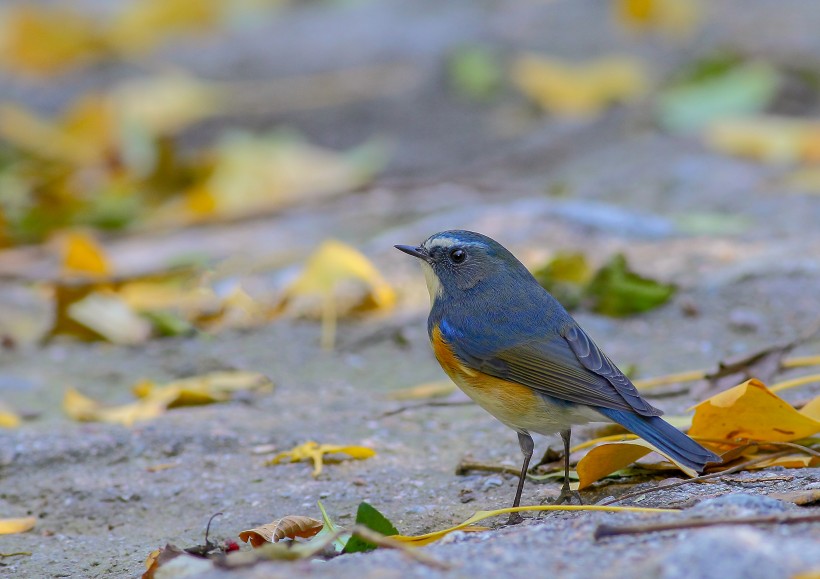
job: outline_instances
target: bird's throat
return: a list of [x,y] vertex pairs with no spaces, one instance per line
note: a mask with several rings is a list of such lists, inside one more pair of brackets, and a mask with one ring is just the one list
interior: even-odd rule
[[436,299],[442,295],[443,289],[437,275],[436,274],[431,265],[423,261],[421,263],[430,297],[431,306],[435,304]]

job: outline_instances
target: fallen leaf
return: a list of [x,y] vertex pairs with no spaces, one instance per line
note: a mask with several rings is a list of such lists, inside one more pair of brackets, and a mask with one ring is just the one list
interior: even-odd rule
[[641,439],[605,443],[590,450],[578,463],[576,468],[579,478],[579,490],[588,487],[594,482],[614,472],[624,468],[653,451],[662,455],[690,477],[697,477],[697,472],[690,468],[677,462],[649,443]]
[[0,400],[0,428],[6,428],[10,429],[19,427],[22,421],[18,414]]
[[387,397],[391,400],[396,400],[400,401],[444,397],[449,395],[457,390],[455,384],[448,380],[444,381],[429,382],[391,392]]
[[625,56],[610,56],[583,63],[573,63],[534,54],[518,56],[512,64],[512,80],[521,92],[545,110],[558,116],[587,118],[594,117],[613,104],[633,102],[646,92],[648,82],[643,64],[639,61]]
[[63,257],[62,262],[63,276],[75,276],[79,275],[97,277],[103,277],[111,275],[112,269],[104,250],[91,236],[86,233],[76,231],[65,234],[61,240]]
[[701,0],[615,0],[614,5],[614,11],[617,21],[628,29],[640,32],[656,31],[664,35],[677,39],[687,38],[693,33],[702,19],[703,6]]
[[288,451],[282,452],[266,462],[265,465],[276,465],[286,460],[290,462],[297,462],[305,460],[311,460],[314,465],[314,469],[311,475],[315,478],[321,474],[323,466],[324,455],[331,454],[346,454],[355,459],[360,460],[369,458],[375,456],[375,451],[371,448],[359,446],[346,446],[322,444],[322,446],[311,440]]
[[321,511],[322,519],[324,525],[321,531],[317,535],[315,539],[317,541],[321,541],[327,539],[331,534],[335,537],[332,542],[333,549],[336,553],[340,553],[344,550],[347,543],[352,535],[349,533],[343,533],[338,531],[335,525],[328,515],[321,501],[317,501],[317,505]]
[[456,50],[448,60],[448,72],[450,83],[458,95],[470,100],[481,101],[488,101],[497,94],[501,87],[502,75],[500,64],[497,57],[492,50],[481,46],[466,46]]
[[769,441],[788,442],[808,437],[820,432],[820,422],[798,411],[771,391],[762,382],[752,379],[718,394],[696,405],[689,435],[696,438],[731,441],[741,439],[756,441]]
[[597,312],[612,316],[623,316],[643,312],[659,306],[667,302],[674,294],[676,289],[674,285],[662,283],[642,276],[631,270],[623,254],[617,254],[598,271],[585,289],[585,297],[592,300],[593,304],[592,309]]
[[19,3],[4,8],[0,22],[0,64],[16,72],[46,75],[65,71],[85,61],[91,60],[100,50],[102,43],[102,36],[100,28],[97,23],[71,8],[52,6],[39,6],[26,3]]
[[[362,502],[358,506],[355,524],[362,525],[384,536],[393,536],[398,535],[398,531],[392,523],[380,512],[374,507],[366,502]],[[348,540],[343,553],[367,552],[376,549],[377,545],[369,542],[358,536],[355,535]]]
[[66,392],[63,403],[64,412],[76,421],[94,421],[119,424],[130,426],[136,422],[155,418],[169,409],[186,406],[193,406],[228,401],[237,391],[268,391],[272,389],[272,382],[265,376],[256,372],[218,372],[182,379],[159,386],[151,381],[143,380],[131,387],[138,400],[124,405],[107,407],[71,388]]
[[142,343],[150,337],[152,329],[150,322],[131,309],[124,300],[114,293],[110,292],[92,292],[83,298],[69,305],[66,311],[69,318],[92,331],[113,344],[131,345]]
[[815,421],[820,422],[820,395],[818,395],[800,409],[799,412],[804,415]]
[[192,555],[172,544],[167,544],[164,548],[150,552],[145,562],[146,570],[140,579],[173,579],[198,575],[214,568],[210,559]]
[[322,318],[322,345],[330,349],[334,345],[337,318],[367,311],[384,311],[392,308],[396,299],[394,290],[383,278],[370,261],[353,247],[334,240],[324,242],[309,258],[301,275],[285,291],[277,309],[296,315]]
[[725,119],[711,123],[704,131],[704,139],[707,145],[719,152],[748,158],[765,163],[778,164],[813,163],[820,161],[820,122],[799,118],[769,115],[732,119]]
[[323,522],[309,517],[296,515],[290,515],[261,526],[239,533],[239,537],[243,542],[248,542],[255,548],[267,543],[274,543],[286,538],[291,539],[301,538],[308,539],[319,533],[324,526]]
[[693,82],[674,86],[664,91],[658,99],[658,115],[662,126],[668,130],[675,132],[697,131],[715,121],[727,118],[753,114],[762,111],[773,101],[779,86],[779,78],[777,72],[771,65],[761,62],[750,62],[740,64],[719,74]]
[[564,307],[571,310],[576,308],[581,304],[585,288],[592,278],[594,273],[584,253],[572,251],[573,252],[559,252],[545,265],[533,271],[533,275],[539,283],[543,287],[555,296]]
[[749,467],[749,470],[766,468],[774,466],[780,466],[786,468],[805,468],[814,467],[820,465],[820,458],[813,456],[809,456],[801,454],[774,457],[769,460],[763,461]]
[[12,518],[0,519],[0,535],[7,534],[14,534],[23,533],[33,529],[36,524],[36,517],[25,517],[23,518]]

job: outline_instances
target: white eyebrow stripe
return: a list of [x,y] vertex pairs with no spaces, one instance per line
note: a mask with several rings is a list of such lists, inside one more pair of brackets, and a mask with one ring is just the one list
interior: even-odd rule
[[424,244],[428,250],[434,247],[439,247],[445,249],[450,248],[454,246],[458,246],[467,248],[472,247],[483,247],[483,243],[468,241],[452,237],[438,237],[428,241]]

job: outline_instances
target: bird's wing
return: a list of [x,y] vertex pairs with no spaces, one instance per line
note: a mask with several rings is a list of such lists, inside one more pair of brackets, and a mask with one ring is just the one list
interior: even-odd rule
[[527,386],[543,394],[559,399],[581,404],[629,411],[646,416],[661,415],[662,411],[653,407],[641,397],[634,385],[608,358],[579,326],[572,324],[551,338],[530,340],[496,352],[488,353],[482,347],[472,348],[470,342],[462,339],[454,341],[455,353],[466,363],[482,372]]

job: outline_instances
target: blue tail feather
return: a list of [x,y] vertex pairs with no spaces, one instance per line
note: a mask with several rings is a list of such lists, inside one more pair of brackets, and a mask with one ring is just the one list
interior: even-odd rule
[[643,416],[628,411],[597,407],[598,411],[656,447],[679,462],[701,473],[706,464],[712,462],[721,462],[720,457],[706,449],[658,416]]

